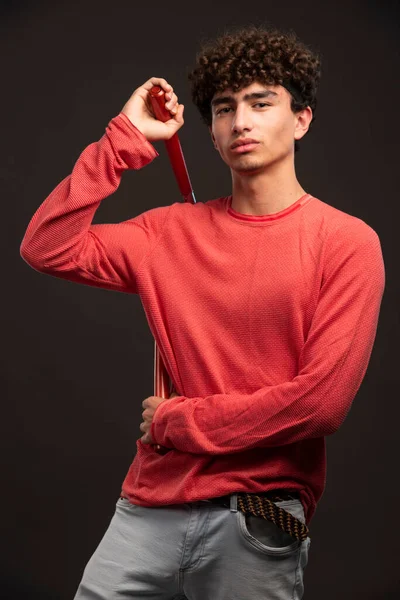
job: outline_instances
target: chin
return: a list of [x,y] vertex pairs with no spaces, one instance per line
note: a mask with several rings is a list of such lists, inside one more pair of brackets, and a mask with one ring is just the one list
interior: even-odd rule
[[243,162],[243,164],[236,164],[231,166],[232,170],[236,171],[237,173],[244,174],[251,174],[259,172],[268,167],[268,163],[260,163],[260,161],[249,161],[247,164]]

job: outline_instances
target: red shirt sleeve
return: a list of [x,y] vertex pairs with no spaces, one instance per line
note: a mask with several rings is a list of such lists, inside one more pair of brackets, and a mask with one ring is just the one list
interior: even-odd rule
[[123,172],[129,169],[140,169],[149,163],[158,155],[155,149],[123,113],[110,121],[102,138],[85,149],[78,159],[71,174],[56,187],[36,211],[29,224],[20,248],[22,258],[31,266],[41,272],[79,283],[125,292],[137,293],[136,282],[136,273],[142,261],[150,250],[161,229],[170,207],[162,207],[150,210],[130,220],[115,224],[92,224],[93,217],[101,201],[115,192],[119,186]]

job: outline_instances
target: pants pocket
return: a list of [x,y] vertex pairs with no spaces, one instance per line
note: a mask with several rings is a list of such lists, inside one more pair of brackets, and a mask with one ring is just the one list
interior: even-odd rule
[[[238,510],[237,515],[240,533],[245,542],[260,551],[267,554],[277,556],[281,555],[284,556],[296,554],[302,543],[291,536],[269,520],[239,511]],[[304,512],[300,500],[291,500],[277,503],[277,505],[283,508],[304,522]]]

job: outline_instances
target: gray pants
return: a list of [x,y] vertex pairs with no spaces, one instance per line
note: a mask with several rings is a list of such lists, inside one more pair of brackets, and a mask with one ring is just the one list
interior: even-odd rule
[[[144,507],[131,504],[127,499],[119,499],[116,504],[116,511],[104,536],[85,569],[74,600],[114,600],[121,599],[176,600],[300,600],[303,595],[303,572],[307,563],[310,539],[299,542],[281,530],[270,521],[237,511],[237,494],[230,494],[230,509],[204,501],[158,507]],[[288,500],[277,503],[304,522],[304,513],[300,500]]]

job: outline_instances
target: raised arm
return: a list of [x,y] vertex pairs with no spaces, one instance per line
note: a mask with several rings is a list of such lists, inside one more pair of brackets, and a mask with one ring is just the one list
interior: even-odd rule
[[380,308],[385,282],[384,265],[379,238],[372,228],[360,221],[361,225],[354,231],[336,231],[331,235],[325,260],[325,270],[318,303],[308,335],[299,358],[298,374],[293,380],[261,389],[251,395],[217,394],[202,398],[190,398],[179,396],[159,405],[154,415],[150,435],[160,445],[186,452],[204,454],[230,454],[261,447],[270,447],[291,444],[301,440],[326,436],[335,432],[343,422],[365,374],[375,339]]
[[[134,92],[118,116],[111,120],[103,137],[86,148],[79,157],[71,174],[59,184],[36,211],[29,224],[20,248],[21,255],[28,264],[37,270],[54,276],[89,285],[128,292],[136,292],[135,276],[141,262],[150,250],[161,231],[169,209],[165,207],[150,210],[135,218],[118,224],[92,224],[93,217],[101,201],[116,191],[125,170],[142,168],[156,157],[157,153],[150,142],[159,139],[169,139],[183,124],[183,106],[179,105],[171,87],[164,79],[152,78]],[[166,124],[156,120],[151,111],[148,93],[153,85],[161,85],[166,92],[167,107],[174,116]]]

